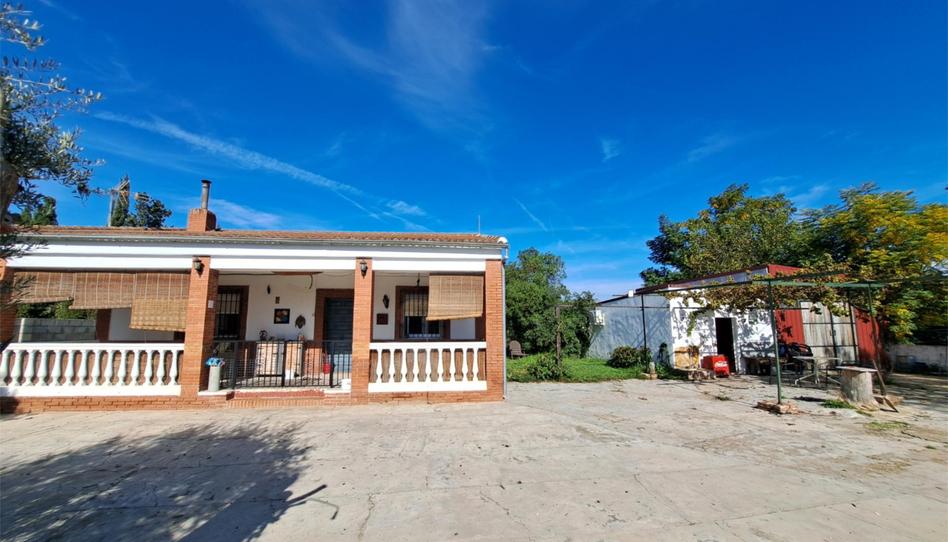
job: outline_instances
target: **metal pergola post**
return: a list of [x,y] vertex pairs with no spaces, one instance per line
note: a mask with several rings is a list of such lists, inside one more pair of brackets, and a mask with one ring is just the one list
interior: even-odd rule
[[768,306],[770,314],[771,325],[773,337],[773,345],[775,358],[775,362],[777,382],[777,400],[778,404],[783,404],[782,387],[782,381],[780,363],[779,346],[778,342],[779,338],[775,314],[775,304],[773,292],[773,286],[772,282],[768,281]]

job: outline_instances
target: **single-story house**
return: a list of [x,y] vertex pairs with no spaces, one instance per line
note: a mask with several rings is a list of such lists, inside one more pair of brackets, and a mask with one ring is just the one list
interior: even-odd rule
[[[659,351],[664,344],[668,363],[678,367],[690,367],[707,355],[725,355],[733,372],[747,371],[746,358],[773,356],[773,335],[769,310],[753,310],[734,312],[722,310],[701,311],[702,305],[696,300],[669,294],[684,289],[719,284],[747,282],[755,277],[772,277],[790,275],[801,270],[793,267],[765,263],[754,268],[641,288],[598,303],[593,316],[594,329],[589,355],[606,359],[617,346],[648,347],[655,359],[659,359]],[[806,344],[811,347],[814,356],[838,359],[843,362],[857,360],[867,362],[881,352],[878,331],[864,312],[853,306],[844,307],[845,316],[837,316],[818,304],[800,302],[796,306],[779,308],[775,313],[780,342]]]
[[[504,397],[505,375],[504,265],[509,245],[504,237],[475,234],[220,230],[208,205],[210,182],[204,181],[201,207],[190,211],[186,229],[159,229],[45,226],[21,234],[24,243],[36,243],[27,253],[0,262],[0,279],[4,285],[0,307],[0,405],[6,413],[58,409],[197,408],[229,406],[339,404],[397,400],[460,401],[500,400]],[[12,342],[17,303],[69,301],[72,307],[97,311],[95,340],[83,342]],[[223,360],[219,380],[211,381],[210,359]]]

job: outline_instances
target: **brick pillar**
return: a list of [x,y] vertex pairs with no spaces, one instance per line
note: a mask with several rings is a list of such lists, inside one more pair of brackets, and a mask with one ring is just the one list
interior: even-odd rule
[[485,313],[485,336],[487,352],[487,394],[490,398],[498,400],[503,398],[505,377],[504,370],[504,360],[506,349],[504,342],[505,313],[504,308],[504,269],[502,260],[487,260],[485,271],[485,293],[484,297]]
[[209,304],[216,302],[218,286],[218,271],[210,268],[211,257],[199,258],[204,265],[202,273],[192,269],[190,273],[189,296],[188,300],[183,359],[181,364],[179,380],[183,397],[194,397],[200,389],[206,389],[208,368],[203,363],[211,354],[216,312],[216,307],[210,309]]
[[16,304],[12,301],[13,285],[13,269],[6,266],[5,260],[0,259],[0,346],[1,346],[13,341],[15,332]]
[[[374,277],[371,258],[357,258],[355,262],[354,283],[353,318],[353,330],[351,364],[351,393],[353,402],[367,402],[370,360],[370,352],[369,345],[371,341]],[[367,271],[363,277],[360,267],[363,261],[367,264]]]

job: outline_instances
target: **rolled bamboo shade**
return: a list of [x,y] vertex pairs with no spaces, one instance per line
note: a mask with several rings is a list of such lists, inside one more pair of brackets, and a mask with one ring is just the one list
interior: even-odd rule
[[135,275],[134,292],[131,308],[131,319],[129,327],[133,329],[148,330],[185,331],[188,300],[189,275],[168,273],[141,273]]
[[15,272],[13,295],[14,302],[22,304],[58,302],[72,299],[74,287],[74,273],[36,271],[38,272]]
[[483,276],[475,275],[430,275],[429,280],[429,292],[427,316],[427,320],[452,320],[482,317],[483,313],[483,293],[484,285]]
[[77,309],[100,309],[127,308],[132,306],[134,296],[135,274],[129,273],[95,272],[75,273],[73,302],[70,308]]

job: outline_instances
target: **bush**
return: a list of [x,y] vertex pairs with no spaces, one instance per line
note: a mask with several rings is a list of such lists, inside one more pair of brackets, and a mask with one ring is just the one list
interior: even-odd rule
[[615,349],[607,363],[609,366],[617,368],[629,368],[635,366],[639,366],[646,367],[651,360],[651,356],[650,351],[646,348],[638,348],[627,346],[620,346]]
[[534,379],[540,381],[545,381],[550,380],[555,381],[563,379],[565,375],[565,371],[561,365],[557,363],[555,355],[549,353],[545,353],[537,356],[535,360],[527,368],[527,373]]

